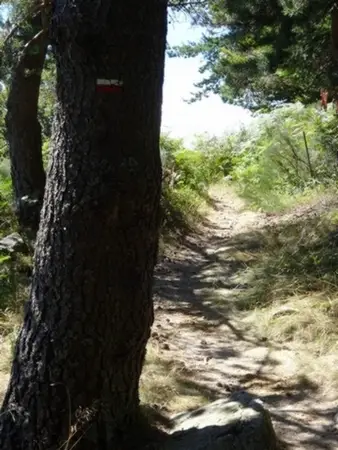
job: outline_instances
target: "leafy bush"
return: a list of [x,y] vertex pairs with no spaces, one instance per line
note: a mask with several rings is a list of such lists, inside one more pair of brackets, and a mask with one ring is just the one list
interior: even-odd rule
[[[12,310],[17,309],[16,302],[17,304],[19,292],[25,289],[28,282],[25,274],[18,273],[24,268],[23,272],[27,272],[28,263],[24,263],[20,260],[9,255],[0,253],[0,312],[6,310],[10,305]],[[8,159],[4,158],[0,162],[0,238],[1,238],[17,230],[18,225],[13,211],[12,202],[12,185],[10,175],[10,167]]]
[[319,112],[315,107],[307,107],[298,104],[279,108],[269,114],[261,115],[245,130],[228,138],[228,144],[233,155],[234,168],[232,174],[237,182],[239,193],[250,202],[252,206],[268,210],[274,210],[281,209],[286,206],[294,199],[316,186],[321,185],[327,186],[335,183],[337,175],[337,153],[335,149],[338,138],[338,129],[337,120],[333,111]]
[[224,156],[224,152],[203,145],[203,140],[198,140],[195,150],[190,150],[185,148],[182,140],[173,138],[168,135],[161,136],[161,152],[164,176],[163,181],[163,189],[162,204],[164,215],[164,221],[163,225],[165,229],[187,230],[192,227],[192,223],[200,216],[201,208],[205,205],[208,200],[208,188],[211,183],[218,180],[224,173],[225,162],[228,163],[228,159]]
[[0,238],[7,234],[11,232],[16,226],[16,220],[13,212],[12,203],[12,187],[11,180],[8,175],[3,175],[3,167],[0,163]]
[[178,188],[171,188],[167,186],[164,186],[162,192],[162,200],[161,200],[163,215],[162,229],[164,233],[168,232],[185,233],[193,229],[195,223],[202,218],[202,213],[205,203],[198,193],[189,187],[185,186]]
[[0,161],[7,156],[7,145],[5,137],[5,118],[6,110],[7,92],[4,88],[0,86]]
[[203,172],[206,180],[208,180],[209,184],[213,183],[226,176],[230,173],[234,166],[233,153],[231,148],[229,145],[229,139],[219,139],[215,137],[205,134],[196,136],[196,139],[194,143],[194,149],[202,154],[203,160]]
[[232,167],[231,154],[223,144],[215,138],[210,138],[206,136],[201,136],[197,137],[193,149],[186,149],[183,144],[182,140],[174,139],[167,135],[161,137],[162,159],[165,170],[171,170],[176,173],[175,186],[182,186],[189,187],[193,190],[202,194],[206,192],[210,184],[217,181],[229,173]]

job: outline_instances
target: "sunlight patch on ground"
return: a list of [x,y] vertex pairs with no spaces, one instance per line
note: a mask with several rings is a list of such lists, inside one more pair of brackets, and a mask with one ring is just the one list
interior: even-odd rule
[[0,347],[1,351],[0,354],[0,403],[1,405],[6,390],[9,378],[9,371],[12,354],[11,341],[7,338],[0,337]]
[[142,403],[153,405],[157,405],[160,409],[165,409],[170,414],[196,408],[206,403],[210,400],[188,380],[194,380],[194,373],[186,368],[185,364],[182,361],[166,359],[161,351],[157,346],[150,342],[147,349],[147,356],[141,379],[140,387],[141,399]]
[[300,376],[304,375],[320,386],[327,396],[331,391],[338,392],[338,354],[337,331],[337,314],[328,314],[328,308],[332,308],[334,304],[338,306],[338,299],[330,299],[323,293],[316,293],[305,296],[292,296],[281,304],[275,304],[263,309],[256,308],[245,320],[246,323],[252,324],[260,335],[268,340],[288,345],[295,354],[295,359],[292,363],[295,375]]
[[0,314],[0,405],[6,390],[8,381],[9,379],[10,367],[13,355],[13,350],[15,342],[19,329],[21,316],[17,314],[4,312]]

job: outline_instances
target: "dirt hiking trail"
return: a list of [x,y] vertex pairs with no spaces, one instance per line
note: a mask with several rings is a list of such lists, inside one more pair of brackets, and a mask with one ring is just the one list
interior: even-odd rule
[[[150,345],[167,363],[168,373],[175,368],[177,393],[187,399],[182,404],[182,410],[189,404],[189,395],[194,396],[198,392],[209,401],[219,398],[233,391],[244,390],[256,395],[264,401],[270,411],[278,436],[285,444],[285,448],[307,450],[338,449],[338,436],[337,427],[338,397],[329,398],[323,395],[316,384],[297,376],[298,349],[292,344],[279,344],[258,336],[254,323],[247,320],[248,312],[240,312],[233,307],[236,294],[247,287],[238,275],[245,265],[245,254],[260,243],[251,238],[254,233],[273,219],[269,215],[244,210],[242,203],[228,188],[211,192],[215,205],[198,235],[188,237],[183,245],[162,259],[157,268],[155,294],[155,321]],[[237,257],[240,251],[242,261]]]

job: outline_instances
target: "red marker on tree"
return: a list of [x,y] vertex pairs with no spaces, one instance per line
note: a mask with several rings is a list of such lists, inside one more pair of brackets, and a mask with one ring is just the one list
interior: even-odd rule
[[112,93],[117,92],[121,92],[123,88],[123,82],[115,79],[97,79],[96,88],[97,92]]

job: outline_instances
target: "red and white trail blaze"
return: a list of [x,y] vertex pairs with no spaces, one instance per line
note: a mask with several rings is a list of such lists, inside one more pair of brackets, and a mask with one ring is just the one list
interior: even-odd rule
[[97,79],[96,88],[97,92],[104,92],[108,93],[115,92],[121,92],[123,88],[123,82],[119,80],[113,79]]

